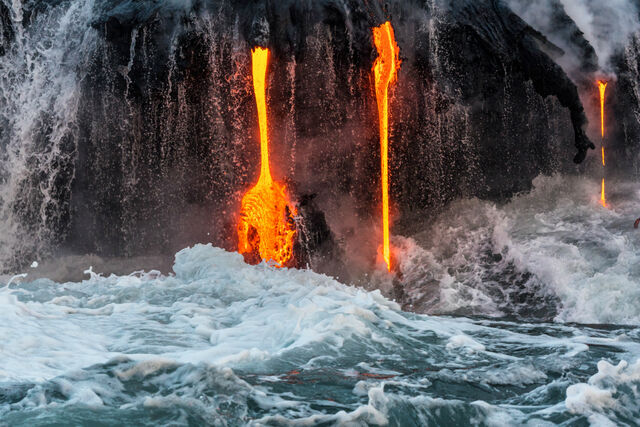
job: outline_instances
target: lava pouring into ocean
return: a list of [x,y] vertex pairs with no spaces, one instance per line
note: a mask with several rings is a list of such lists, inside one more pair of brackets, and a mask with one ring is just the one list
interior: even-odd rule
[[294,217],[297,213],[289,198],[286,186],[273,180],[270,169],[266,90],[266,80],[269,52],[267,48],[256,47],[252,52],[252,68],[253,84],[259,120],[261,159],[260,175],[257,184],[246,193],[242,199],[238,229],[239,252],[244,255],[247,262],[256,263],[261,260],[274,261],[279,268],[285,266],[293,259],[293,250],[296,233]]
[[381,149],[381,176],[382,198],[383,240],[383,257],[389,271],[392,271],[389,229],[389,187],[388,156],[389,106],[388,92],[390,84],[395,83],[401,62],[399,58],[399,48],[395,40],[394,33],[391,23],[387,21],[380,26],[373,29],[374,42],[379,55],[374,64],[373,68],[379,120],[379,133]]
[[[602,163],[604,169],[605,166],[605,151],[604,147],[605,129],[605,98],[606,92],[607,82],[600,80],[596,83],[598,83],[600,98],[601,125],[601,136],[602,140],[601,147]],[[601,194],[601,204],[606,207],[605,180],[603,177],[602,181]]]

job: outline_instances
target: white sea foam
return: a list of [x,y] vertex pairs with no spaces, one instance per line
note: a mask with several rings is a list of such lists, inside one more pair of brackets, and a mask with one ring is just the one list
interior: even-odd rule
[[572,384],[567,390],[565,404],[570,413],[587,415],[592,425],[617,425],[639,420],[640,414],[640,359],[631,364],[623,360],[615,366],[606,361],[599,361],[598,366],[598,372],[589,379],[587,383]]
[[[140,275],[102,277],[89,270],[90,278],[82,282],[59,284],[43,279],[17,289],[13,285],[0,291],[0,330],[3,337],[0,352],[4,361],[0,376],[5,379],[40,380],[63,373],[68,369],[105,361],[119,354],[139,355],[143,359],[145,354],[163,354],[171,360],[187,363],[205,362],[222,365],[240,365],[270,358],[281,353],[316,342],[328,343],[338,354],[343,341],[352,336],[370,337],[372,341],[384,345],[395,344],[379,332],[372,336],[372,324],[384,332],[390,328],[383,320],[385,312],[398,312],[398,306],[377,293],[345,286],[325,276],[298,270],[277,270],[264,264],[256,267],[247,266],[240,255],[208,246],[198,246],[176,254],[175,276]],[[38,357],[26,361],[23,354],[37,351]],[[65,366],[56,366],[56,359]]]
[[[538,387],[523,398],[534,401],[553,394],[556,373],[577,371],[590,362],[589,347],[614,348],[622,358],[640,352],[635,330],[609,334],[566,326],[484,321],[410,314],[400,311],[398,305],[379,294],[348,286],[314,272],[245,265],[241,256],[204,244],[177,253],[173,276],[160,276],[157,272],[104,277],[90,270],[86,281],[60,284],[47,280],[11,284],[0,289],[0,390],[14,390],[32,383],[14,404],[0,404],[0,417],[43,409],[53,415],[59,407],[114,408],[123,411],[171,411],[178,407],[216,423],[230,416],[260,425],[269,424],[360,423],[397,425],[411,412],[414,421],[437,424],[452,419],[510,423],[540,422],[548,412],[575,410],[578,415],[615,419],[625,414],[620,404],[634,395],[631,389],[613,394],[614,409],[584,409],[580,401],[593,405],[579,386],[569,392],[567,404],[541,405],[540,414],[526,410],[527,403],[503,405],[487,400],[496,389]],[[601,374],[585,385],[609,392],[608,377],[622,384],[634,384],[636,367],[616,370],[602,364]],[[345,381],[350,399],[300,396],[313,391],[315,382],[337,384]],[[488,394],[474,402],[439,395],[441,384],[449,384],[445,390],[463,390],[473,383],[473,390]],[[276,391],[290,382],[301,387],[284,392]],[[251,405],[259,409],[255,419],[248,419]]]
[[483,351],[487,348],[483,345],[466,335],[455,335],[449,339],[446,348],[450,350],[461,348],[467,349],[469,351]]
[[[0,292],[0,332],[4,338],[0,346],[3,363],[1,376],[5,379],[41,380],[122,355],[142,360],[152,356],[179,363],[205,363],[223,366],[239,367],[267,361],[295,350],[317,346],[323,347],[323,357],[341,357],[346,342],[361,341],[361,351],[395,351],[405,345],[400,343],[416,332],[434,334],[444,350],[455,352],[461,349],[488,354],[501,359],[506,358],[474,336],[488,329],[468,320],[425,317],[408,318],[395,303],[383,298],[378,291],[370,292],[341,284],[328,277],[308,271],[277,269],[265,265],[247,266],[240,255],[206,245],[199,245],[176,254],[175,276],[139,275],[102,277],[94,273],[84,282],[59,284],[45,280],[2,288]],[[494,334],[504,334],[504,341],[527,341],[533,346],[555,346],[575,355],[575,349],[594,339],[578,335],[571,340],[533,337],[489,330]],[[619,346],[635,346],[634,342],[616,341]],[[34,354],[33,358],[25,358],[23,354]]]
[[533,190],[503,205],[477,200],[457,201],[424,231],[410,239],[397,239],[406,292],[414,309],[434,313],[464,313],[500,316],[506,314],[538,318],[548,316],[562,322],[617,324],[640,324],[640,288],[636,285],[640,279],[640,235],[633,227],[633,222],[640,213],[640,194],[633,183],[610,183],[617,193],[610,194],[609,209],[599,205],[599,183],[584,178],[555,176],[536,178]]

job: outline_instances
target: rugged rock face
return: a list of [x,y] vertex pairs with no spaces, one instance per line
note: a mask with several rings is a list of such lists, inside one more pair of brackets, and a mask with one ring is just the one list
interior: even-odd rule
[[586,83],[592,85],[591,76],[599,70],[598,59],[594,48],[586,39],[584,34],[567,13],[560,0],[549,0],[541,2],[532,2],[525,0],[508,0],[507,2],[514,12],[522,18],[537,31],[562,50],[559,52],[541,47],[562,66],[578,84]]
[[[71,202],[55,205],[66,212],[57,223],[54,241],[73,252],[93,252],[109,255],[136,255],[159,252],[168,253],[202,240],[231,249],[235,248],[235,217],[241,195],[256,180],[258,169],[257,129],[250,78],[250,48],[258,43],[272,49],[269,83],[273,170],[278,179],[287,179],[297,194],[318,194],[314,202],[323,213],[336,241],[348,240],[356,228],[373,223],[378,213],[379,153],[375,102],[370,73],[375,55],[370,28],[391,19],[404,61],[392,99],[391,180],[397,231],[410,230],[415,219],[455,198],[472,196],[502,198],[527,188],[537,174],[573,169],[571,158],[580,163],[591,144],[584,132],[586,119],[575,85],[551,57],[562,51],[516,15],[500,0],[367,1],[353,0],[231,2],[227,1],[160,2],[111,0],[92,3],[91,21],[76,23],[95,33],[95,48],[79,68],[77,112],[71,132],[72,173],[57,174],[61,188],[70,185],[70,192],[59,195]],[[68,3],[52,1],[33,14],[60,13]],[[36,204],[16,211],[38,211]],[[587,68],[592,53],[585,46]]]
[[4,4],[0,2],[0,56],[3,56],[9,44],[13,39],[14,36],[13,29],[11,22],[10,11],[8,7]]
[[[523,0],[507,0],[513,10],[563,50],[562,56],[554,57],[575,83],[592,120],[591,132],[600,145],[600,108],[597,81],[602,79],[607,81],[605,113],[606,140],[602,142],[606,149],[607,164],[606,175],[611,177],[617,175],[627,179],[631,175],[637,176],[639,168],[637,152],[640,138],[640,92],[637,85],[640,77],[638,58],[639,51],[638,32],[640,28],[640,2],[636,0],[623,0],[615,3],[586,0],[578,4],[559,0],[547,0],[539,2],[531,2]],[[567,13],[570,8],[565,8],[563,4],[572,4],[572,13],[586,24],[584,33]],[[592,163],[600,164],[600,156],[593,156]],[[598,47],[599,58],[594,47]]]
[[613,58],[613,65],[615,69],[616,79],[611,81],[608,87],[610,108],[609,112],[607,148],[614,158],[616,168],[612,173],[639,176],[640,168],[640,159],[638,155],[638,144],[640,137],[640,35],[635,34],[624,49]]
[[[575,85],[545,51],[553,51],[554,47],[543,35],[537,32],[516,15],[502,1],[478,2],[467,0],[449,2],[448,15],[444,29],[446,39],[452,40],[451,47],[457,46],[462,55],[451,55],[455,70],[463,71],[453,79],[462,83],[462,94],[468,98],[480,95],[487,97],[486,85],[500,86],[494,80],[500,75],[499,66],[507,68],[511,77],[522,83],[531,82],[537,94],[543,97],[555,96],[570,112],[575,135],[575,145],[578,150],[574,160],[577,164],[583,161],[588,148],[593,148],[584,131],[587,121]],[[484,68],[482,73],[473,73],[474,63],[471,57]],[[477,56],[479,51],[485,53],[478,62]],[[493,70],[485,70],[489,65],[494,65]],[[474,80],[463,77],[475,75]]]

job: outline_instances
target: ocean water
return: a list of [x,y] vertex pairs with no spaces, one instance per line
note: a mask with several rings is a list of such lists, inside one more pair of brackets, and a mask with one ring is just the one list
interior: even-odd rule
[[640,285],[637,259],[640,231],[632,229],[635,215],[640,216],[640,194],[630,182],[613,185],[609,209],[599,206],[597,181],[558,176],[537,178],[534,190],[502,205],[476,200],[460,201],[412,237],[394,237],[403,276],[404,302],[396,303],[372,286],[349,286],[315,272],[246,265],[241,256],[205,244],[177,252],[171,276],[154,271],[104,277],[88,269],[82,282],[59,283],[26,277],[4,278],[0,293],[0,425],[16,426],[73,425],[387,425],[396,426],[453,425],[637,425],[640,418]]
[[405,289],[413,306],[420,311],[436,314],[461,314],[591,324],[640,324],[640,231],[633,228],[634,220],[640,216],[640,187],[634,182],[610,182],[606,209],[600,203],[600,182],[583,177],[557,176],[536,178],[533,191],[517,196],[503,206],[475,199],[455,202],[433,222],[424,226],[422,231],[409,239],[397,238],[396,242],[403,252],[401,269],[404,275]]

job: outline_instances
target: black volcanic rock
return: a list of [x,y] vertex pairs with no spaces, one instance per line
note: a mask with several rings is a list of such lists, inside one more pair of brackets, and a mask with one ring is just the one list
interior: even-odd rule
[[584,34],[567,13],[562,3],[558,0],[547,0],[543,2],[532,2],[528,0],[508,0],[508,3],[516,13],[534,28],[542,33],[552,42],[561,48],[563,58],[558,58],[573,79],[579,83],[586,78],[591,85],[591,75],[599,70],[598,59],[594,48],[585,37]]
[[[599,122],[600,105],[596,80],[603,79],[609,82],[606,91],[606,138],[604,142],[608,160],[607,175],[618,175],[627,177],[638,170],[637,154],[640,140],[640,103],[638,85],[640,79],[638,58],[640,54],[638,34],[626,34],[625,23],[607,21],[621,11],[622,4],[610,4],[606,2],[590,1],[583,4],[593,15],[595,29],[599,28],[600,34],[592,28],[592,37],[599,37],[603,53],[612,55],[599,60],[594,49],[574,21],[570,18],[559,0],[546,0],[542,2],[533,2],[525,0],[508,0],[508,2],[520,16],[562,48],[565,53],[557,59],[578,87],[583,99],[590,104],[591,120]],[[640,23],[640,0],[625,2],[630,8],[623,9],[625,14],[636,13],[630,19]],[[609,23],[616,34],[607,35],[604,31]],[[620,35],[628,35],[628,40],[621,39]],[[594,132],[599,128],[598,123],[594,128]],[[605,69],[600,69],[600,61]]]
[[297,206],[299,218],[297,222],[298,244],[294,251],[295,255],[295,263],[297,267],[302,268],[309,267],[320,273],[327,273],[339,278],[345,283],[349,281],[349,276],[344,262],[345,256],[337,243],[334,235],[327,223],[324,212],[320,209],[315,201],[316,194],[301,196],[298,200]]
[[[233,227],[242,195],[257,179],[259,152],[255,109],[250,76],[250,48],[259,44],[272,49],[268,88],[272,166],[276,178],[295,181],[299,194],[318,194],[308,218],[329,224],[368,223],[379,214],[379,152],[377,111],[370,71],[376,56],[371,29],[388,19],[393,23],[403,62],[391,99],[391,192],[398,230],[411,228],[414,216],[423,216],[458,197],[506,198],[529,187],[538,174],[572,170],[571,157],[580,162],[591,145],[583,131],[586,119],[574,84],[552,58],[561,51],[498,0],[375,1],[363,0],[320,0],[163,2],[148,0],[102,0],[95,2],[92,21],[81,24],[94,28],[98,42],[89,60],[73,130],[78,149],[73,173],[63,175],[72,181],[70,223],[65,244],[71,251],[115,255],[170,253],[201,240],[235,250]],[[48,13],[48,2],[32,2],[31,13]]]
[[[590,144],[582,129],[586,121],[574,84],[542,49],[554,47],[498,0],[437,2],[435,7],[407,2],[376,3],[351,0],[345,4],[332,1],[290,2],[196,2],[192,9],[141,1],[100,3],[93,25],[104,39],[87,82],[80,121],[80,146],[74,187],[76,210],[92,220],[74,220],[70,243],[86,250],[136,254],[151,248],[172,251],[194,240],[207,240],[234,217],[240,195],[255,179],[258,157],[248,51],[254,44],[266,45],[273,51],[269,90],[273,159],[279,171],[299,184],[303,192],[322,194],[321,200],[348,195],[354,199],[354,214],[371,216],[377,203],[377,124],[369,71],[376,55],[370,29],[389,17],[393,21],[404,62],[392,107],[392,196],[402,212],[422,210],[461,196],[504,197],[527,188],[538,173],[555,171],[563,162],[570,132],[550,135],[548,121],[561,119],[558,128],[570,124],[580,162]],[[214,237],[214,243],[232,248],[234,242]],[[93,244],[84,237],[88,234],[97,236]],[[567,113],[547,115],[550,108]],[[525,117],[514,108],[529,109]],[[553,95],[559,102],[547,101]]]
[[638,157],[638,151],[640,144],[640,34],[635,34],[631,38],[624,50],[617,53],[611,61],[615,71],[616,78],[610,80],[607,86],[607,121],[605,125],[607,129],[607,138],[605,142],[607,149],[608,164],[616,165],[615,170],[610,170],[611,174],[621,175],[627,178],[631,174],[637,176],[640,164]]
[[460,72],[455,78],[462,82],[461,93],[468,99],[473,99],[480,95],[486,98],[486,84],[494,81],[499,74],[490,73],[476,73],[474,80],[463,76],[473,76],[478,62],[485,68],[492,63],[496,64],[495,71],[499,73],[499,66],[507,67],[523,81],[531,81],[537,93],[544,98],[555,95],[562,105],[569,109],[574,130],[575,146],[578,151],[574,159],[577,164],[583,161],[589,148],[595,148],[586,136],[584,131],[587,121],[576,87],[561,68],[545,51],[554,50],[554,46],[541,34],[534,30],[501,1],[480,2],[472,0],[458,0],[448,3],[447,19],[443,19],[443,30],[452,38],[457,38],[458,49],[462,49],[461,54],[451,56]]
[[0,56],[3,56],[8,48],[14,37],[14,32],[10,16],[10,11],[4,3],[0,3]]

